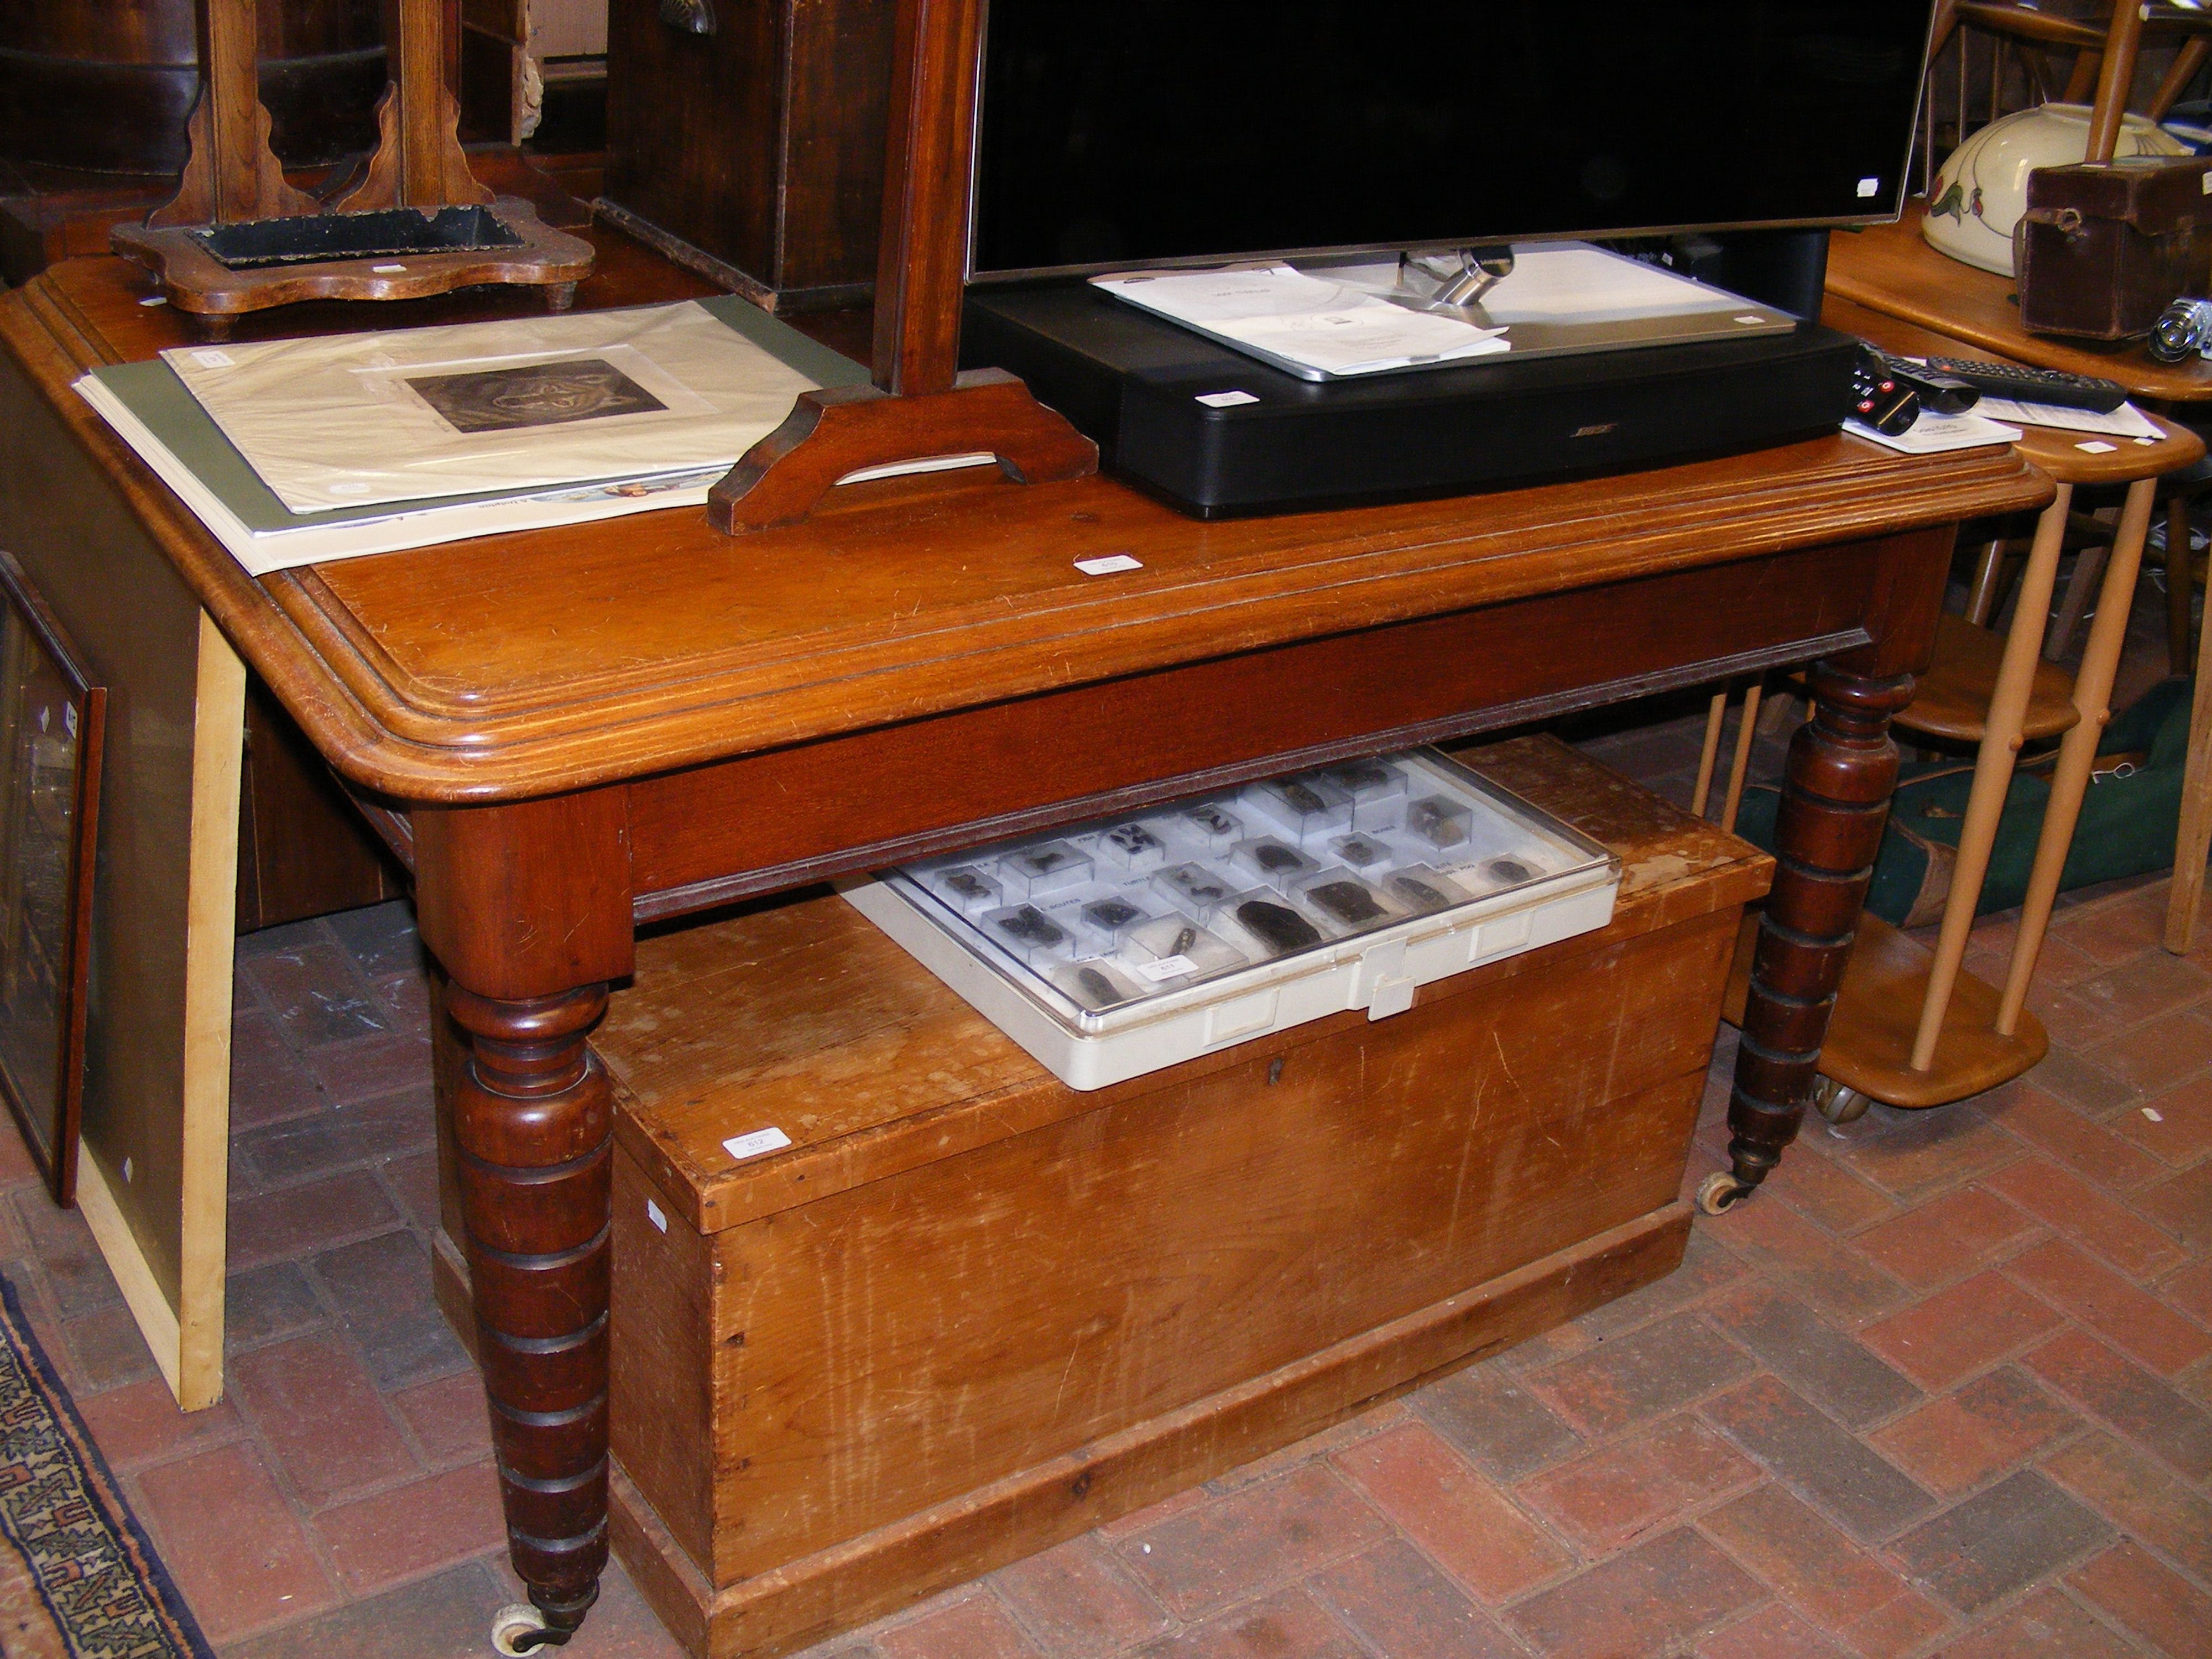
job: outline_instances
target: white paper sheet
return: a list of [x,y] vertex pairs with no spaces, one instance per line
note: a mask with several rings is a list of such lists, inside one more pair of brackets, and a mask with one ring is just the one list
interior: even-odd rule
[[575,481],[728,465],[784,419],[799,393],[817,384],[691,302],[684,304],[435,328],[167,350],[162,356],[274,494],[296,514],[477,492],[556,487]]
[[2050,405],[2026,404],[1984,395],[1976,405],[1973,412],[2000,422],[2129,438],[2160,437],[2160,428],[2142,411],[2128,403],[2108,413]]
[[1091,282],[1108,293],[1307,377],[1359,375],[1507,350],[1498,329],[1480,329],[1457,319],[1413,311],[1340,282],[1303,274],[1285,264],[1226,270],[1098,276]]
[[1854,419],[1844,422],[1843,430],[1887,447],[1905,453],[1926,454],[2014,442],[2022,435],[2019,428],[1983,417],[1978,410],[1956,416],[1923,412],[1913,426],[1899,434],[1885,434]]
[[[1669,270],[1583,244],[1516,245],[1514,270],[1486,293],[1480,302],[1483,312],[1495,325],[1599,323],[1649,317],[1686,315],[1745,308],[1743,299]],[[1325,274],[1363,292],[1382,295],[1400,287],[1399,268],[1395,259],[1332,267]]]

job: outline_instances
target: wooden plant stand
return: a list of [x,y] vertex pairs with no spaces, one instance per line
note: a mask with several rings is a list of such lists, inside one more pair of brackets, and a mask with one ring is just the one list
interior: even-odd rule
[[[117,226],[111,236],[115,251],[151,270],[172,305],[193,316],[209,338],[225,338],[238,315],[313,299],[392,301],[427,297],[473,284],[525,284],[544,288],[550,309],[566,310],[594,257],[589,243],[542,223],[530,202],[495,195],[475,179],[459,145],[457,103],[442,79],[442,24],[439,0],[392,0],[386,7],[386,33],[397,61],[379,110],[380,142],[364,173],[330,213],[286,182],[269,143],[270,118],[257,96],[256,0],[205,0],[201,14],[204,88],[188,128],[191,151],[177,196],[140,225]],[[250,258],[224,248],[224,233],[258,232]],[[349,238],[365,245],[357,254],[346,251]]]

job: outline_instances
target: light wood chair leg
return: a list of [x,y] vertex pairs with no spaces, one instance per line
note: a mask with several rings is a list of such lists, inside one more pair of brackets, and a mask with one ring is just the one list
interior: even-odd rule
[[1999,536],[1988,543],[1979,556],[1964,613],[1966,620],[1978,626],[1986,627],[1996,607],[1995,599],[2007,544],[2005,538]]
[[1711,700],[1696,782],[1690,810],[1692,816],[1703,818],[1705,813],[1720,744],[1728,697],[1724,686]]
[[2170,675],[2179,676],[2189,672],[2191,617],[2194,582],[2194,561],[2190,544],[2190,499],[2185,492],[2177,490],[2168,503],[2165,566],[2166,582],[2167,641]]
[[1755,679],[1747,689],[1719,827],[1725,832],[1734,833],[1756,732],[1757,719],[1762,694],[1762,684]]
[[2109,562],[2109,549],[2100,547],[2086,547],[2081,550],[2057,616],[2051,623],[2050,637],[2044,652],[2046,659],[2056,662],[2063,659],[2071,644],[2074,633],[2087,606],[2088,598]]
[[2212,617],[2208,617],[2208,625],[2200,628],[2186,763],[2174,867],[2164,941],[2166,950],[2176,954],[2187,954],[2193,947],[2202,906],[2208,855],[2212,854]]
[[2086,794],[2095,752],[2108,720],[2110,696],[2123,646],[2145,537],[2155,495],[2155,479],[2142,479],[2130,485],[2075,686],[2074,704],[2081,718],[2063,738],[1995,1029],[2002,1036],[2014,1032],[2052,911],[2063,870]]
[[1962,963],[2019,750],[2040,642],[2040,619],[2049,612],[2073,487],[2061,482],[2055,501],[2040,516],[2021,580],[2014,624],[2007,635],[1961,828],[1957,854],[1909,1065],[1917,1072],[1929,1071]]

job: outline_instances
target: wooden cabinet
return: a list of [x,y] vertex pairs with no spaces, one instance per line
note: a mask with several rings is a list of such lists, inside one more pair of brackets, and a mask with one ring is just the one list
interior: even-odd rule
[[[643,236],[675,258],[775,310],[823,306],[857,299],[873,284],[881,212],[893,8],[889,0],[695,0],[669,7],[656,0],[611,0],[608,44],[608,158],[602,210],[617,224]],[[697,33],[664,19],[664,12],[709,22],[712,33]]]
[[[618,1103],[611,1337],[616,1547],[669,1626],[699,1655],[770,1655],[804,1646],[1252,1459],[1437,1373],[1523,1339],[1673,1268],[1690,1224],[1679,1194],[1741,907],[1765,890],[1767,860],[1544,738],[1473,751],[1475,766],[1616,849],[1626,868],[1609,927],[1425,988],[1410,1012],[1378,1022],[1355,1010],[1089,1094],[1063,1086],[837,897],[826,894],[638,941],[636,975],[595,1038]],[[740,1159],[725,1142],[774,1129],[788,1148]]]

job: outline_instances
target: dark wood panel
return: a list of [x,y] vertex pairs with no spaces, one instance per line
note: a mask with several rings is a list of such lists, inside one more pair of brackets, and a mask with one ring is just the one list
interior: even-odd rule
[[249,685],[240,806],[237,924],[241,933],[380,902],[404,891],[404,879],[382,844],[362,821],[319,756],[264,684]]

